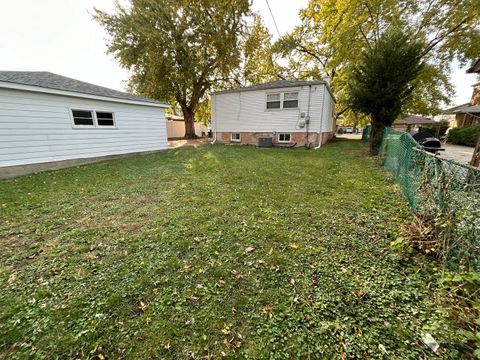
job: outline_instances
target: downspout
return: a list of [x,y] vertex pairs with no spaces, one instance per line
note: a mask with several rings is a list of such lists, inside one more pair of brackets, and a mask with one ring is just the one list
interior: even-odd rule
[[322,110],[320,124],[320,139],[319,144],[318,146],[314,148],[316,150],[321,148],[323,141],[323,133],[322,129],[323,127],[323,123],[325,104],[325,94],[327,89],[326,88],[327,85],[324,85],[322,99]]
[[312,85],[309,85],[309,92],[307,110],[307,114],[305,119],[306,129],[306,144],[305,144],[308,148],[309,140],[309,129],[310,117],[310,113],[311,97]]
[[[215,118],[215,129],[213,129],[213,121],[212,123],[213,139],[211,143],[211,144],[215,144],[217,141],[217,123]],[[214,112],[215,116],[217,115],[216,106],[216,95],[213,95],[212,98],[212,104],[214,108]]]

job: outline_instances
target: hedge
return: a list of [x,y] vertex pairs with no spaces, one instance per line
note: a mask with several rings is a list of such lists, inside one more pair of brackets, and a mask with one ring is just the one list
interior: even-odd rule
[[480,132],[480,123],[479,125],[475,125],[468,127],[454,128],[449,131],[447,136],[447,140],[455,144],[458,144],[470,146],[475,146]]

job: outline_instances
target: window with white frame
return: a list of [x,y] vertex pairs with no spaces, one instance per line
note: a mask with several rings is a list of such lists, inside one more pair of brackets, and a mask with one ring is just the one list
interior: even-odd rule
[[279,133],[278,136],[278,142],[281,143],[290,143],[291,141],[291,134],[289,133]]
[[114,121],[114,117],[112,112],[101,112],[97,111],[96,113],[97,123],[98,126],[113,126],[115,125]]
[[114,113],[112,112],[99,111],[85,110],[72,109],[71,111],[73,120],[75,127],[90,127],[94,128],[101,127],[115,127],[115,122]]
[[240,142],[241,140],[241,134],[239,133],[231,133],[231,141],[236,142]]
[[80,110],[72,110],[73,121],[74,121],[75,126],[94,126],[94,120],[93,113],[92,111]]
[[283,96],[283,108],[298,108],[298,92],[291,92],[287,93],[284,93]]
[[267,99],[266,108],[269,109],[280,109],[281,107],[281,94],[279,93],[275,93],[277,94],[267,94]]
[[266,109],[294,109],[298,108],[299,104],[299,92],[286,92],[284,93],[277,93],[267,94],[266,105]]

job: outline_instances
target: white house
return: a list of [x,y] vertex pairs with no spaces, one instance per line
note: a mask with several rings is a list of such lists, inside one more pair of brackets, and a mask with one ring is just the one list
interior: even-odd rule
[[61,168],[124,154],[139,153],[167,149],[167,135],[164,111],[168,104],[87,83],[47,72],[32,72],[0,71],[0,179],[40,171]]
[[272,137],[274,145],[316,147],[325,143],[335,134],[336,126],[333,114],[335,101],[327,81],[298,81],[280,80],[258,85],[235,89],[226,90],[213,93],[211,97],[212,129],[214,133],[215,143],[235,143],[255,145],[260,137]]

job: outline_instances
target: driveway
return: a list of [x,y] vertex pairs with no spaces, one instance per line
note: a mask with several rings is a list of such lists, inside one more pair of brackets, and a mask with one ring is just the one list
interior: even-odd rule
[[441,152],[440,155],[443,158],[453,160],[458,162],[462,164],[467,164],[471,161],[474,151],[474,147],[470,147],[466,146],[449,144],[445,144],[441,145],[445,148],[445,151]]
[[335,135],[339,138],[352,139],[360,139],[362,138],[362,134],[360,133],[356,134],[337,134]]

